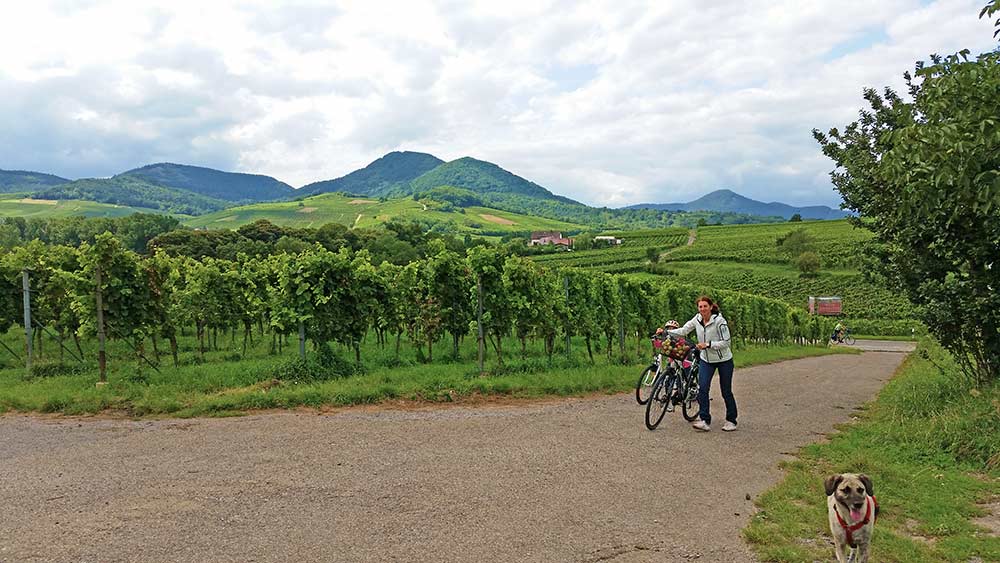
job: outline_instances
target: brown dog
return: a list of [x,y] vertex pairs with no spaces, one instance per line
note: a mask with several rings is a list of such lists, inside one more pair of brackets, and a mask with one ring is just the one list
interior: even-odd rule
[[[828,477],[825,481],[830,529],[835,543],[837,562],[846,563],[851,560],[857,563],[867,563],[869,556],[869,550],[874,524],[878,511],[878,506],[875,500],[871,479],[867,475],[846,473]],[[852,559],[847,558],[851,548],[855,548]]]

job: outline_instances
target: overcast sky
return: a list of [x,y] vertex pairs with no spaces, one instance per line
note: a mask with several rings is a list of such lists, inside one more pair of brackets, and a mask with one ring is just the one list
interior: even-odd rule
[[809,131],[850,123],[861,106],[862,87],[901,86],[901,74],[932,53],[951,53],[966,47],[977,53],[994,48],[991,24],[976,17],[986,0],[879,0],[721,2],[683,1],[411,1],[275,2],[38,0],[6,4],[0,23],[0,168],[36,170],[72,178],[107,176],[149,163],[166,161],[273,176],[294,186],[341,176],[395,149],[428,152],[446,160],[467,156],[488,160],[559,193],[593,205],[686,201],[723,187],[759,200],[837,206],[841,201],[828,180],[831,163],[822,156]]

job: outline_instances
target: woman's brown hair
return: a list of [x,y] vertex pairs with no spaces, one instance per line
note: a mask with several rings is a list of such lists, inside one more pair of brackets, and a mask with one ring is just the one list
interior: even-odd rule
[[702,295],[696,299],[695,303],[697,308],[697,304],[703,301],[707,303],[711,308],[711,314],[719,314],[719,307],[711,298],[706,295]]

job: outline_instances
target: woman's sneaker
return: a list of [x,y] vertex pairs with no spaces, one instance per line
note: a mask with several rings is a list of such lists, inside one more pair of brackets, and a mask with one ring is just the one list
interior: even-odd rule
[[729,432],[736,431],[738,428],[737,424],[729,421],[726,421],[722,428],[722,431],[727,432]]
[[700,431],[707,432],[711,430],[710,425],[702,420],[698,420],[691,425],[696,430]]

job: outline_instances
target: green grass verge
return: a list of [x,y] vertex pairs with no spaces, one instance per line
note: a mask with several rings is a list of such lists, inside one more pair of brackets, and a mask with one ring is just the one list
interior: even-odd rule
[[985,514],[981,503],[1000,498],[1000,383],[985,389],[972,389],[961,380],[953,360],[937,344],[925,339],[870,406],[862,412],[854,424],[845,425],[828,443],[806,446],[796,461],[783,464],[788,474],[782,483],[758,498],[759,510],[743,533],[762,561],[787,562],[829,561],[834,555],[828,528],[823,480],[827,475],[843,472],[861,472],[871,475],[882,512],[876,525],[871,561],[908,563],[937,562],[1000,561],[1000,539],[970,521]]
[[[363,368],[360,375],[320,380],[294,375],[295,349],[286,347],[282,355],[269,355],[263,341],[243,356],[233,349],[208,352],[204,364],[197,359],[192,337],[181,340],[180,367],[173,368],[166,356],[158,373],[146,367],[140,371],[122,343],[113,342],[108,386],[96,388],[97,374],[92,364],[79,369],[67,364],[56,364],[46,377],[24,378],[24,369],[7,358],[7,369],[0,369],[0,411],[50,412],[69,414],[84,414],[114,411],[130,416],[201,416],[226,415],[258,409],[359,405],[400,399],[433,402],[448,402],[481,395],[520,397],[566,396],[593,393],[616,393],[630,390],[649,356],[631,348],[630,362],[623,364],[596,353],[593,365],[587,358],[583,339],[573,341],[574,356],[556,355],[550,363],[539,346],[529,344],[523,357],[520,350],[508,349],[504,368],[499,368],[491,357],[487,369],[493,373],[480,377],[475,364],[475,342],[468,338],[460,350],[462,360],[456,361],[445,355],[450,351],[446,345],[436,347],[435,363],[421,363],[422,353],[405,344],[398,359],[391,344],[382,348],[369,341],[362,348]],[[815,355],[856,352],[850,349],[815,346],[776,345],[744,348],[736,352],[737,366],[741,367]],[[16,346],[16,333],[6,335],[10,346]],[[74,374],[62,373],[62,366],[77,370]],[[55,347],[47,342],[49,355]]]

